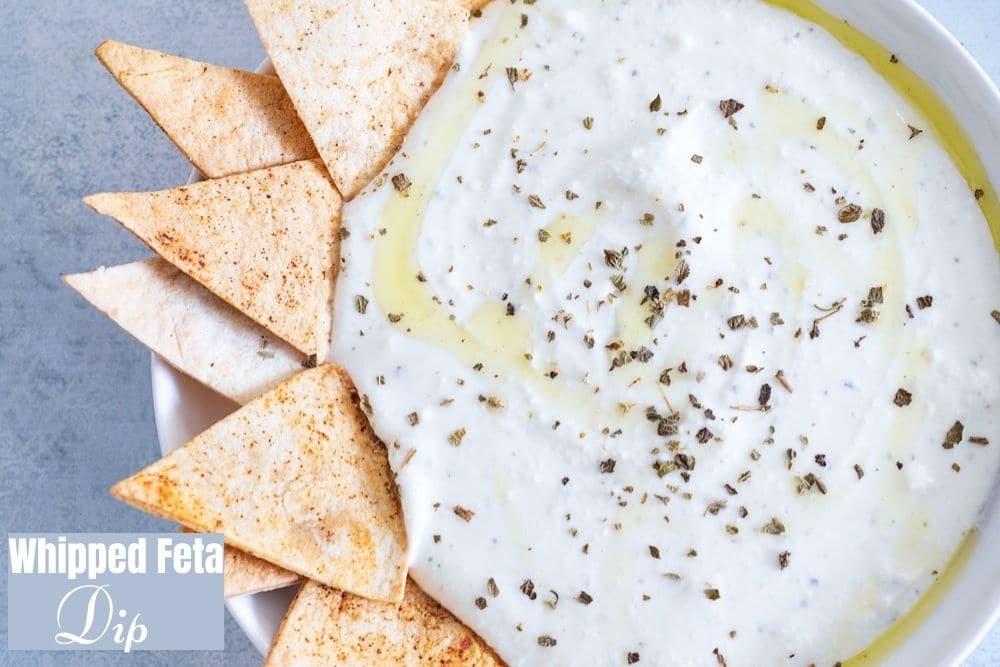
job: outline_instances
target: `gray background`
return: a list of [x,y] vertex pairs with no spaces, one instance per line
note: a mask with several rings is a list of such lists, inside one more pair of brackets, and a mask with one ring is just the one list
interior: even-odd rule
[[[59,282],[59,275],[146,257],[150,252],[119,226],[90,212],[79,200],[94,191],[168,188],[185,182],[191,166],[102,68],[91,52],[102,39],[113,38],[222,65],[253,69],[265,55],[240,0],[0,0],[0,234],[0,532],[174,530],[172,526],[127,507],[108,496],[109,486],[154,460],[158,452],[151,405],[148,351]],[[1000,77],[1000,0],[921,0],[924,5],[958,36],[996,82]],[[101,655],[101,664],[200,665],[260,664],[259,656],[227,613],[226,652]],[[90,664],[93,654],[0,653],[0,664]],[[1000,664],[1000,625],[966,663],[976,667]],[[7,621],[5,604],[0,611],[0,652],[6,648]],[[8,570],[5,544],[0,551],[0,568]],[[0,580],[0,597],[6,598],[6,577]]]

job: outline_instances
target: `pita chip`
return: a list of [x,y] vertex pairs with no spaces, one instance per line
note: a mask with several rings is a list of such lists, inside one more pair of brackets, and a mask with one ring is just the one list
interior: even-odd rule
[[273,388],[302,369],[304,355],[228,305],[209,291],[163,259],[156,258],[62,277],[66,283],[130,334],[181,371],[237,403],[243,404]]
[[303,372],[219,422],[157,462],[113,487],[112,495],[143,510],[200,532],[222,532],[227,544],[306,577],[364,597],[395,602],[402,598],[407,568],[405,531],[384,446],[375,438],[344,372],[333,365],[324,365]]
[[317,666],[334,664],[347,666],[400,665],[416,667],[422,665],[503,665],[501,661],[481,639],[423,592],[412,581],[408,582],[403,600],[398,604],[387,604],[364,599],[307,581],[293,601],[275,638],[265,663],[269,667],[290,665]]
[[463,38],[469,10],[452,0],[245,0],[253,21],[275,68],[340,192],[349,200],[376,175],[391,158],[418,113],[445,76]]
[[213,178],[317,157],[315,147],[278,78],[186,59],[109,40],[102,43],[95,52],[100,61],[124,89],[135,99],[203,175]]
[[166,191],[142,193],[107,193],[88,196],[84,201],[96,211],[115,218],[161,256],[233,306],[307,355],[325,356],[330,337],[332,293],[338,248],[341,199],[318,160],[310,160],[204,181]]

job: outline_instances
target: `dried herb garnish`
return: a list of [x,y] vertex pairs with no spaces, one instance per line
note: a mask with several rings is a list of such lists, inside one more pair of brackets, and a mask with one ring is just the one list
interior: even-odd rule
[[706,509],[703,515],[707,516],[708,515],[717,516],[721,510],[727,506],[727,502],[724,500],[710,502]]
[[599,468],[601,473],[613,473],[615,469],[616,463],[615,459],[611,458],[600,461]]
[[480,402],[485,403],[489,408],[496,409],[503,409],[507,406],[504,401],[498,397],[490,395],[491,396],[480,395],[479,398]]
[[476,512],[473,511],[458,505],[453,507],[453,512],[459,517],[466,522],[470,522]]
[[780,520],[773,516],[770,521],[761,528],[761,531],[766,534],[775,535],[781,535],[785,533],[785,526]]
[[317,356],[314,352],[313,354],[305,356],[301,362],[302,367],[307,368],[315,368],[318,363]]
[[703,156],[699,154],[693,154],[691,157],[691,161],[697,164],[702,164],[703,160]]
[[918,136],[918,135],[922,134],[923,130],[908,124],[907,126],[910,131],[909,139],[911,140]]
[[448,436],[448,442],[453,446],[458,447],[461,443],[466,434],[466,428],[459,428],[454,431]]
[[407,421],[410,426],[416,426],[419,422],[419,416],[417,412],[411,412],[406,417]]
[[718,589],[712,588],[707,588],[703,591],[706,598],[710,600],[715,601],[720,599],[721,595]]
[[548,241],[550,237],[550,233],[544,229],[539,229],[537,235],[539,241],[544,243]]
[[689,472],[695,470],[696,461],[695,457],[684,453],[677,453],[674,457],[674,462],[678,468]]
[[582,123],[584,128],[588,130],[592,129],[594,120],[592,116],[588,116],[583,119]]
[[539,196],[535,194],[528,195],[528,201],[531,206],[537,208],[541,209],[545,209],[546,207],[543,202]]
[[540,635],[537,640],[538,645],[542,647],[553,647],[557,645],[557,640],[549,635]]
[[864,477],[864,472],[863,468],[859,465],[858,464],[854,464],[854,470],[857,476],[858,481]]
[[916,302],[919,309],[921,310],[932,307],[933,302],[933,297],[930,295],[925,295],[917,298]]
[[411,186],[411,182],[406,175],[402,173],[399,173],[392,177],[391,181],[395,189],[400,192],[404,192]]
[[690,268],[686,260],[682,259],[677,264],[675,275],[675,281],[679,286],[690,274]]
[[758,404],[763,408],[767,408],[769,402],[771,397],[771,386],[765,382],[760,388],[758,398]]
[[660,551],[658,547],[651,545],[648,546],[650,556],[655,559],[660,559]]
[[619,269],[623,269],[623,261],[624,253],[613,249],[604,249],[603,251],[605,264],[612,268]]
[[490,596],[494,598],[499,597],[499,588],[494,579],[495,578],[490,577],[487,582],[487,590]]
[[475,599],[475,604],[478,609],[482,610],[487,607],[487,602],[485,598],[480,596]]
[[585,591],[580,591],[580,592],[575,599],[582,604],[587,605],[591,604],[593,601],[593,597]]
[[976,188],[974,191],[974,197],[977,201],[981,199],[985,194],[985,193],[984,189],[980,188]]
[[719,110],[723,113],[723,117],[727,119],[744,108],[744,104],[734,99],[730,98],[719,102]]
[[719,356],[718,362],[720,366],[724,371],[727,371],[734,367],[734,363],[728,355],[724,354]]
[[367,310],[368,304],[369,302],[367,298],[361,295],[356,295],[354,302],[356,311],[360,314],[365,314]]
[[898,388],[893,400],[896,406],[903,407],[910,405],[912,398],[912,394],[908,391],[902,388]]
[[874,208],[871,213],[870,222],[873,234],[877,234],[883,231],[885,224],[885,214],[883,210],[879,208]]
[[779,369],[775,374],[775,378],[784,389],[789,393],[793,393],[793,389],[786,377],[783,370]]
[[820,478],[813,473],[807,473],[801,481],[797,490],[800,493],[809,490],[815,489],[823,495],[827,495],[827,487]]
[[519,73],[516,67],[506,67],[506,73],[509,83],[511,86],[512,90],[515,89],[515,85],[520,79]]
[[778,555],[778,559],[779,567],[782,571],[788,567],[790,560],[790,551],[783,551]]
[[649,112],[658,112],[661,110],[662,102],[661,97],[658,93],[655,98],[649,103]]
[[962,441],[963,437],[964,426],[960,421],[956,421],[949,429],[942,444],[945,449],[951,449]]
[[791,470],[794,464],[794,461],[797,456],[797,452],[790,448],[786,449],[785,462],[785,466],[787,470]]
[[640,661],[640,654],[637,652],[629,652],[626,657],[626,661],[629,665],[637,663]]
[[827,117],[823,116],[817,120],[816,125],[816,129],[820,131],[824,129],[826,122],[826,118]]
[[852,223],[856,221],[861,217],[862,209],[858,204],[850,203],[840,209],[837,214],[837,218],[840,223]]
[[869,289],[868,298],[861,300],[861,307],[856,322],[870,324],[876,322],[881,312],[874,307],[880,305],[884,302],[884,288],[881,286],[874,286]]
[[519,588],[521,592],[531,600],[535,600],[537,598],[537,594],[535,591],[534,582],[530,579],[524,580]]
[[975,444],[981,446],[987,446],[990,442],[988,438],[983,436],[971,436],[967,439],[971,444]]
[[706,427],[702,427],[696,434],[696,439],[699,443],[704,444],[711,440],[713,436],[713,432]]
[[999,324],[1000,324],[1000,310],[993,310],[991,313],[992,318]]

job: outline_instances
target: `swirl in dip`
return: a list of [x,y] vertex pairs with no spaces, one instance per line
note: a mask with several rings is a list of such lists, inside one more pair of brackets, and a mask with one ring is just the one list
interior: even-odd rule
[[821,29],[789,13],[754,0],[495,2],[474,19],[457,63],[416,124],[385,174],[347,206],[336,302],[334,359],[349,369],[398,476],[416,581],[514,664],[833,664],[865,647],[927,591],[973,525],[993,486],[998,460],[1000,377],[1000,263],[976,197],[922,117],[864,62]]

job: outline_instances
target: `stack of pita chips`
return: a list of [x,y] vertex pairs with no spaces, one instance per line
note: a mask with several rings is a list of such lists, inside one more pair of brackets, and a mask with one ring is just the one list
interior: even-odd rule
[[452,0],[247,0],[247,5],[279,76],[233,70],[110,41],[97,47],[98,58],[208,180],[162,192],[97,194],[85,199],[95,210],[116,219],[158,254],[157,258],[65,277],[65,282],[173,366],[244,406],[178,449],[113,488],[114,496],[193,531],[223,532],[226,543],[226,597],[285,586],[306,579],[273,644],[267,664],[500,664],[485,643],[406,579],[406,534],[386,453],[358,405],[350,380],[342,370],[324,362],[330,341],[331,302],[338,257],[340,207],[382,170],[429,96],[442,81],[463,36],[469,8],[483,3]]

